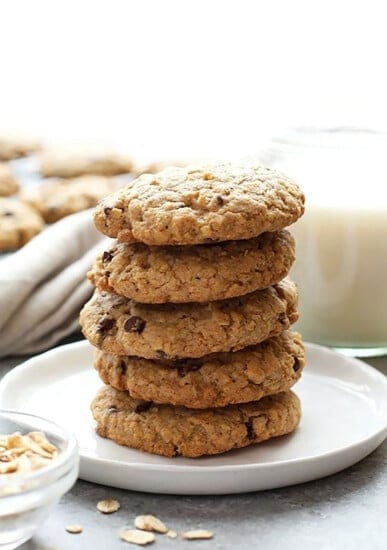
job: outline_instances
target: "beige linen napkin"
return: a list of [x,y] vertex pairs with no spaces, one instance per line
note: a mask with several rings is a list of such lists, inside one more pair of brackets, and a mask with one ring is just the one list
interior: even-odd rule
[[85,278],[98,251],[102,249],[107,240],[100,235],[94,227],[91,209],[67,217],[46,229],[20,250],[0,260],[0,356],[33,353],[41,351],[53,345],[62,338],[79,328],[78,317],[81,308],[91,295],[92,288]]

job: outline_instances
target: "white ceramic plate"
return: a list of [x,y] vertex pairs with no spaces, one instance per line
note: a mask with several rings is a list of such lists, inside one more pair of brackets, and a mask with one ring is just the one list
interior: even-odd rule
[[357,462],[374,450],[387,436],[387,378],[371,367],[359,361],[315,345],[307,345],[308,364],[302,379],[295,388],[302,401],[303,415],[299,429],[293,434],[252,447],[216,456],[193,460],[180,457],[171,459],[152,455],[120,446],[95,434],[93,421],[89,408],[90,401],[101,384],[92,366],[93,350],[85,340],[60,347],[33,358],[8,373],[0,384],[0,406],[45,416],[75,432],[79,442],[81,457],[80,477],[89,481],[122,488],[155,493],[188,494],[227,494],[275,488],[316,479],[339,471]]

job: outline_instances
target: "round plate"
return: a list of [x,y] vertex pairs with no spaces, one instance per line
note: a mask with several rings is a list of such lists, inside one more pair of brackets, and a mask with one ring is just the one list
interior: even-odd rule
[[194,459],[160,457],[123,447],[96,435],[89,405],[101,382],[93,368],[93,349],[85,340],[54,349],[31,359],[8,373],[0,384],[0,406],[47,417],[75,432],[79,442],[81,457],[80,477],[85,480],[121,488],[156,493],[185,494],[225,494],[269,489],[308,481],[334,473],[356,463],[375,449],[387,435],[387,379],[379,372],[358,360],[346,357],[316,345],[307,345],[307,367],[302,379],[295,388],[302,402],[303,416],[299,427],[294,434],[276,439],[254,446],[216,456]]

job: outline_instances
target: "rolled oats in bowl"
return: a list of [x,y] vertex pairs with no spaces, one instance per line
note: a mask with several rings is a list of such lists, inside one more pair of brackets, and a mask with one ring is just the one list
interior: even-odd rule
[[30,538],[47,517],[51,509],[72,486],[77,478],[79,462],[77,443],[74,436],[47,419],[20,412],[0,410],[0,547],[15,548]]

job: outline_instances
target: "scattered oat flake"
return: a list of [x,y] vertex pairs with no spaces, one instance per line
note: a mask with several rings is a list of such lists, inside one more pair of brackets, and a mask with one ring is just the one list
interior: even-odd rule
[[66,531],[72,534],[77,534],[82,533],[83,529],[82,526],[78,525],[70,525],[66,527]]
[[184,539],[190,540],[209,539],[213,538],[214,534],[213,532],[207,530],[203,530],[199,529],[197,530],[193,530],[184,532],[182,536],[183,536]]
[[172,539],[175,539],[177,536],[177,532],[173,530],[168,530],[166,534],[166,536]]
[[135,518],[134,524],[136,528],[147,531],[152,531],[164,534],[167,533],[168,529],[162,521],[156,517],[152,515],[140,515]]
[[120,509],[120,504],[117,500],[111,499],[104,499],[106,500],[102,500],[97,503],[97,508],[101,513],[108,514],[114,513]]
[[120,538],[126,542],[138,545],[146,545],[155,542],[155,537],[153,533],[143,531],[135,529],[131,529],[129,530],[122,530],[120,533]]

